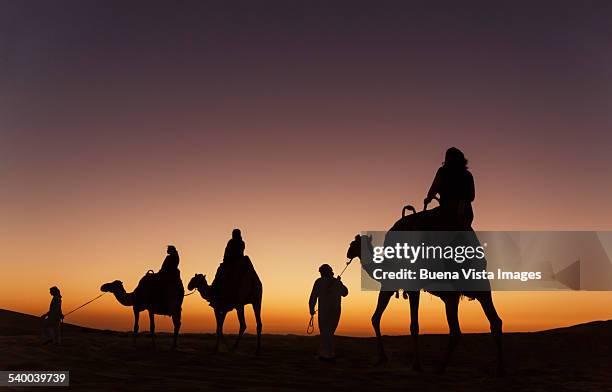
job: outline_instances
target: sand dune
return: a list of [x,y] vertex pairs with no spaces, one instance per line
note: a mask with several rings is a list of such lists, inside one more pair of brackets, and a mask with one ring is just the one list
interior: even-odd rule
[[425,372],[417,373],[410,369],[408,357],[411,351],[410,338],[403,336],[384,337],[391,356],[389,364],[374,367],[375,341],[371,338],[340,337],[337,341],[338,361],[337,365],[325,365],[314,359],[318,337],[287,335],[265,335],[263,339],[263,354],[254,357],[255,341],[253,336],[247,336],[238,352],[212,354],[214,336],[210,334],[181,334],[179,351],[170,352],[170,335],[161,334],[155,351],[151,349],[149,337],[143,334],[134,348],[129,333],[95,330],[68,325],[64,329],[65,341],[62,347],[40,346],[37,333],[41,321],[36,317],[8,311],[0,311],[0,370],[70,370],[73,389],[130,391],[139,390],[191,390],[195,389],[268,391],[279,390],[434,390],[506,390],[559,391],[612,390],[612,321],[602,321],[537,333],[507,333],[505,341],[508,375],[501,379],[493,376],[495,359],[491,338],[484,334],[465,334],[447,374],[438,376],[431,373],[445,346],[446,335],[423,335],[421,345]]
[[[8,310],[0,309],[0,336],[31,335],[37,335],[40,333],[41,319],[35,316],[12,311]],[[63,329],[65,333],[84,332],[93,332],[98,330],[79,326],[73,324],[65,323]]]

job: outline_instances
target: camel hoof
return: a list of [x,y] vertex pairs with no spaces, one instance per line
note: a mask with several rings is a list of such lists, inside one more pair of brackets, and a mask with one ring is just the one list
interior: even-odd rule
[[420,363],[421,362],[414,362],[412,366],[412,370],[418,372],[423,372],[423,369]]
[[261,352],[259,348],[255,351],[255,355],[257,356],[260,356]]

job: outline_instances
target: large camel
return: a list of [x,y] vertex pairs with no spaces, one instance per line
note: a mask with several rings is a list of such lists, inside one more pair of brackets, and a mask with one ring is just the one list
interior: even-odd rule
[[214,311],[216,322],[216,330],[217,338],[214,351],[218,351],[220,342],[224,341],[223,326],[226,315],[232,310],[236,309],[240,327],[233,349],[236,349],[247,327],[244,315],[244,305],[252,304],[257,325],[257,343],[256,354],[260,354],[260,345],[262,326],[261,317],[262,291],[262,284],[247,255],[241,260],[223,272],[229,275],[229,279],[223,279],[224,284],[229,281],[233,282],[233,287],[221,287],[218,281],[220,275],[219,270],[212,285],[207,284],[205,275],[195,274],[188,284],[188,290],[197,289],[203,299],[207,300]]
[[129,306],[133,308],[134,318],[133,336],[135,341],[138,334],[139,326],[139,313],[147,309],[149,315],[151,336],[153,345],[155,348],[155,328],[154,315],[164,315],[172,317],[174,328],[174,332],[172,349],[176,349],[178,336],[181,324],[181,318],[182,304],[184,297],[184,289],[179,277],[177,281],[168,279],[168,282],[161,280],[159,276],[149,271],[140,281],[137,287],[131,293],[127,293],[121,281],[117,280],[101,285],[101,291],[113,293],[118,302],[125,306]]
[[[445,304],[447,321],[449,326],[449,342],[444,358],[436,369],[436,373],[440,374],[444,372],[449,362],[451,355],[460,340],[461,332],[458,317],[458,308],[460,299],[462,295],[479,301],[490,324],[490,329],[495,341],[497,353],[497,375],[504,375],[504,368],[502,352],[502,320],[498,315],[494,306],[490,289],[489,291],[432,291],[431,294],[440,298]],[[430,230],[441,222],[435,222],[436,217],[435,210],[431,210],[432,214],[428,211],[424,214],[420,213],[414,214],[408,217],[404,217],[393,226],[389,231]],[[420,295],[420,290],[412,290],[407,293],[410,304],[410,331],[414,346],[413,370],[421,371],[421,366],[419,356],[418,341],[419,329],[418,314]],[[387,362],[387,358],[382,341],[380,326],[382,316],[395,291],[384,291],[380,290],[378,298],[377,306],[371,320],[377,339],[379,359],[379,363]],[[364,265],[363,260],[372,260],[371,255],[373,249],[371,236],[357,235],[350,245],[347,254],[348,259],[359,258],[365,271],[368,272],[369,266]],[[406,206],[402,215],[408,210],[416,212],[412,206]],[[362,249],[371,254],[366,257],[362,258]]]

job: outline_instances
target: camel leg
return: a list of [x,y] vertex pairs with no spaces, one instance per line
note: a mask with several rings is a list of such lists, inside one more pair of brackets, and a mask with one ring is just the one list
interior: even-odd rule
[[152,340],[152,345],[155,350],[156,345],[155,338],[155,330],[154,313],[151,309],[147,312],[149,313],[150,329],[151,336]]
[[236,307],[236,309],[237,315],[239,323],[239,332],[235,342],[233,346],[232,351],[237,349],[237,348],[242,337],[247,327],[244,314],[244,305]]
[[174,332],[172,348],[170,349],[174,350],[177,348],[178,338],[179,333],[181,325],[181,313],[180,311],[172,315],[172,319],[174,327]]
[[442,362],[435,371],[436,374],[442,374],[444,373],[449,362],[452,354],[460,339],[461,334],[458,316],[458,310],[460,295],[458,292],[447,292],[442,295],[441,299],[444,301],[445,305],[447,321],[449,326],[449,341],[447,349]]
[[423,371],[420,363],[419,348],[418,344],[419,328],[419,321],[418,317],[420,295],[420,291],[410,291],[408,294],[410,305],[410,331],[413,343],[414,356],[413,361],[413,370],[418,371]]
[[381,335],[380,328],[380,324],[382,316],[392,297],[395,292],[389,291],[379,291],[377,306],[371,320],[377,338],[378,354],[378,359],[377,364],[381,364],[387,361],[387,357],[384,348]]
[[135,347],[136,344],[136,339],[138,335],[139,329],[139,316],[140,312],[134,306],[133,310],[134,316],[134,322],[133,331],[132,342]]
[[256,321],[257,335],[257,342],[256,355],[260,355],[261,343],[262,324],[261,317],[261,301],[257,301],[259,302],[253,303],[253,308],[255,316]]
[[490,324],[490,329],[496,345],[497,353],[497,373],[500,377],[505,374],[505,368],[503,360],[502,339],[502,321],[497,312],[494,306],[491,292],[483,292],[482,294],[477,296],[477,297]]
[[225,312],[215,310],[215,315],[217,327],[216,331],[217,337],[215,346],[214,351],[216,354],[219,350],[219,346],[221,342],[225,343],[223,333],[223,326],[225,318],[227,313]]

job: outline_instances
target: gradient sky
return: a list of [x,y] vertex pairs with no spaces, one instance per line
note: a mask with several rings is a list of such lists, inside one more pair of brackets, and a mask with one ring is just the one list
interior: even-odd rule
[[[348,243],[357,232],[390,228],[406,203],[420,204],[447,147],[454,145],[464,149],[476,181],[475,228],[481,230],[611,230],[612,158],[612,3],[604,1],[497,2],[279,1],[156,2],[90,1],[4,1],[0,3],[0,245],[0,307],[38,314],[49,305],[48,286],[58,285],[63,291],[65,312],[97,295],[101,283],[121,278],[130,291],[147,269],[158,269],[170,242],[179,249],[184,283],[197,271],[213,276],[232,228],[241,227],[251,257],[264,284],[264,331],[303,333],[308,320],[307,299],[321,262],[342,269]],[[494,293],[494,299],[508,331],[526,331],[612,317],[612,293]],[[370,320],[377,294],[360,291],[359,270],[355,264],[343,277],[352,294],[345,300],[339,334],[371,335]],[[70,317],[67,321],[103,328],[130,329],[132,313],[107,296]],[[212,311],[200,297],[190,296],[184,301],[184,331],[212,331]],[[421,299],[422,332],[446,332],[442,301],[427,294]],[[385,333],[407,333],[408,302],[394,300],[382,324]],[[464,331],[485,331],[489,326],[476,303],[463,301],[460,316]]]

